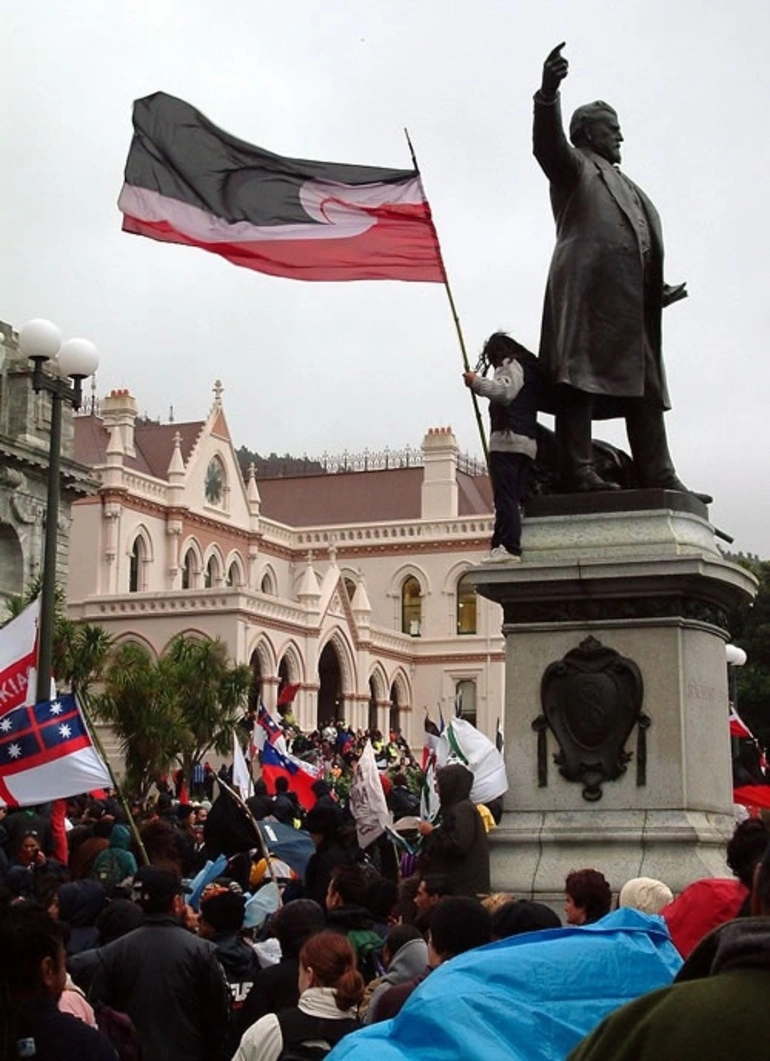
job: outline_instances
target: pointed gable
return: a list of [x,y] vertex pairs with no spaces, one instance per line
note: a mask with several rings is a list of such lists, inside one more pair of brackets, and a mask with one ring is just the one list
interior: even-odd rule
[[223,410],[220,409],[216,418],[211,428],[211,434],[230,443],[231,437]]

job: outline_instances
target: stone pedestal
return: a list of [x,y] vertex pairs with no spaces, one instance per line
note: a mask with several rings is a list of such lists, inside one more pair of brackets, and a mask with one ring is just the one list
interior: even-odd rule
[[[523,539],[524,562],[519,566],[491,565],[472,571],[478,592],[503,606],[506,644],[506,761],[510,786],[501,825],[492,836],[492,886],[554,903],[560,900],[568,871],[591,866],[604,871],[616,892],[628,878],[642,875],[662,879],[676,892],[698,877],[725,874],[724,844],[733,827],[731,766],[725,650],[730,612],[757,591],[753,576],[721,556],[704,506],[690,495],[664,491],[630,491],[617,494],[542,498],[529,505]],[[615,662],[599,677],[579,678],[562,694],[563,725],[553,725],[554,698],[547,681],[544,714],[543,675],[570,673],[563,657],[577,650],[577,658],[599,659],[605,649]],[[608,755],[607,733],[627,709],[616,675],[638,684],[639,714],[627,737]],[[581,780],[567,780],[562,769],[595,759],[598,750],[619,776],[602,779],[602,768],[585,771]]]

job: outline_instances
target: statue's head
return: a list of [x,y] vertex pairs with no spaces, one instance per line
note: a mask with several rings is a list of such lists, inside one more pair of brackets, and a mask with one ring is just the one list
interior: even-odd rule
[[603,101],[598,100],[575,109],[571,119],[569,130],[570,139],[575,147],[587,147],[612,163],[620,163],[620,145],[623,141],[617,113],[610,105]]

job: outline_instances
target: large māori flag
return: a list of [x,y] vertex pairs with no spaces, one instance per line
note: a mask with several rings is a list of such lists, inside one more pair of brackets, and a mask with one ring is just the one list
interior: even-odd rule
[[374,279],[444,282],[444,273],[434,226],[418,172],[286,158],[235,138],[212,123],[188,103],[160,92],[134,102],[133,114],[134,133],[125,169],[125,181],[119,200],[124,230],[158,240],[200,247],[242,266],[281,277],[324,281]]

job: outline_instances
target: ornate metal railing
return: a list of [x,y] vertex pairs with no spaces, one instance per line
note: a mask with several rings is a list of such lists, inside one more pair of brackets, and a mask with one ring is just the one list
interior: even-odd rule
[[[344,451],[338,455],[331,455],[325,451],[318,461],[326,474],[346,472],[372,471],[420,467],[424,464],[422,450],[418,447],[408,446],[402,449],[393,449],[386,447],[382,450],[371,450],[367,448],[359,452]],[[486,467],[482,459],[461,452],[457,459],[458,470],[473,476],[486,475]]]

